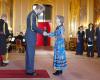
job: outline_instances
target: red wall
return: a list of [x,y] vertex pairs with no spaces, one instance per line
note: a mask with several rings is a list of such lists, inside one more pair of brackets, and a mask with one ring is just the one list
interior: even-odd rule
[[[48,31],[49,34],[50,30],[50,27],[49,22],[38,22],[38,28],[42,29],[43,31],[45,26],[46,27]],[[44,38],[43,40],[44,36],[40,34],[37,34],[37,39],[36,46],[44,46]],[[50,38],[48,36],[47,42],[47,46],[50,46]]]

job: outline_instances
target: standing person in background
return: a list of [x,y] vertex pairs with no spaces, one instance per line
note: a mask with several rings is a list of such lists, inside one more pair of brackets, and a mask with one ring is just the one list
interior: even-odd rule
[[96,43],[98,56],[100,59],[100,22],[98,26],[96,29]]
[[77,44],[76,51],[76,55],[83,55],[84,45],[84,34],[85,34],[83,30],[83,26],[81,26],[80,25],[79,30],[77,33]]
[[21,44],[23,41],[24,37],[23,32],[20,32],[16,38],[17,41],[17,39],[21,40]]
[[8,38],[9,34],[8,26],[7,21],[7,17],[4,13],[1,17],[0,22],[0,66],[6,66],[8,63],[8,59],[7,46],[6,39]]
[[88,29],[86,29],[86,36],[87,48],[87,56],[90,57],[94,57],[94,52],[93,48],[94,42],[94,26],[91,22],[88,26]]
[[12,39],[13,35],[13,31],[10,31],[9,34],[9,35]]

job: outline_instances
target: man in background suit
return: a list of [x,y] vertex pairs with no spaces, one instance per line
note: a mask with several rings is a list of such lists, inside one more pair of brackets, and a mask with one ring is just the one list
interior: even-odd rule
[[39,33],[43,35],[46,35],[46,32],[44,32],[37,27],[36,22],[37,15],[38,15],[44,11],[45,9],[46,8],[42,5],[36,5],[35,9],[31,11],[28,15],[27,20],[27,29],[25,34],[26,42],[26,73],[27,75],[31,75],[36,76],[37,75],[35,71],[34,70],[34,63],[35,53],[36,39],[36,34]]
[[90,57],[94,57],[93,45],[94,41],[94,31],[93,27],[94,27],[92,23],[90,23],[88,27],[88,29],[86,29],[86,35],[87,47],[87,56]]
[[100,22],[99,25],[96,29],[96,43],[97,49],[98,57],[100,57]]
[[1,17],[0,22],[0,66],[6,66],[8,64],[8,60],[7,57],[8,59],[7,46],[6,39],[8,38],[9,34],[8,25],[6,21],[7,19],[7,17],[4,13]]

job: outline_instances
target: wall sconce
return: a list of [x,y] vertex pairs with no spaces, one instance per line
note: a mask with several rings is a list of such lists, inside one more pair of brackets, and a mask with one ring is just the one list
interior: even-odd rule
[[69,36],[71,39],[73,37],[72,32],[71,32]]

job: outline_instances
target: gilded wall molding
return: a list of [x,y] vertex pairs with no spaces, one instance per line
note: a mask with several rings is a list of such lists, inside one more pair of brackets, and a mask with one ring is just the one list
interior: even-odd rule
[[48,4],[53,6],[55,4],[55,0],[33,0],[35,1],[31,1],[35,4]]

